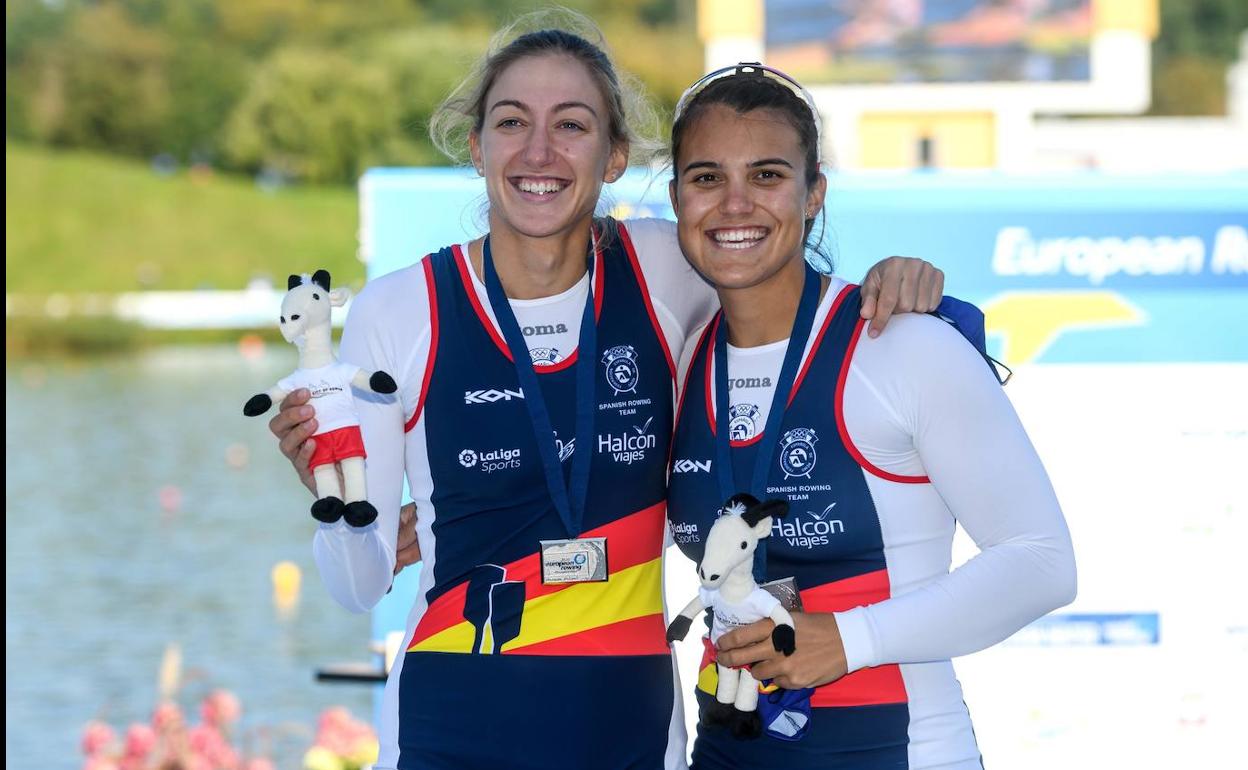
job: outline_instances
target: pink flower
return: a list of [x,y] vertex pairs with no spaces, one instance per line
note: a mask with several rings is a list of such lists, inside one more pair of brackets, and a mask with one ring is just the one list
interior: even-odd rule
[[214,725],[202,724],[192,727],[188,733],[188,744],[191,752],[210,758],[216,751],[218,746],[226,741]]
[[243,770],[276,770],[274,765],[268,758],[252,758],[244,765]]
[[198,754],[194,754],[186,757],[183,766],[186,770],[214,770],[213,764],[206,758]]
[[170,701],[166,701],[157,706],[153,713],[152,720],[152,727],[158,732],[163,733],[183,725],[185,720],[179,705]]
[[117,739],[115,732],[109,725],[98,721],[91,721],[84,727],[81,747],[84,754],[91,759],[114,744]]
[[201,704],[200,713],[202,721],[208,724],[219,726],[226,725],[238,720],[241,715],[241,705],[237,696],[226,690],[215,690],[207,696]]
[[127,758],[145,759],[153,750],[157,742],[157,733],[151,726],[139,723],[133,723],[126,732],[124,753]]
[[318,731],[322,731],[350,723],[352,719],[348,710],[342,707],[332,707],[324,710],[321,714],[318,721]]

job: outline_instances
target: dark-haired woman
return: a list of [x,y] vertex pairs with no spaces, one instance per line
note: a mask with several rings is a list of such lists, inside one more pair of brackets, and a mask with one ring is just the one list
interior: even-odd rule
[[[489,195],[489,236],[443,249],[413,266],[371,281],[354,304],[341,345],[343,359],[392,372],[400,385],[399,399],[363,399],[360,422],[369,451],[366,482],[380,518],[372,525],[321,524],[313,549],[328,592],[350,610],[367,611],[388,591],[396,561],[396,534],[404,475],[417,507],[416,534],[424,561],[419,594],[382,701],[378,768],[655,768],[683,766],[686,745],[672,656],[665,640],[661,563],[666,529],[666,462],[671,435],[676,361],[687,333],[712,313],[715,295],[681,259],[671,224],[654,220],[623,223],[593,217],[603,185],[623,174],[632,144],[623,86],[602,49],[579,34],[546,29],[518,37],[489,54],[477,74],[454,93],[432,127],[440,139],[461,131]],[[301,472],[314,442],[305,440],[314,426],[297,399],[287,402],[272,427]],[[902,306],[927,310],[939,289],[904,286]]]
[[[683,98],[672,135],[674,167],[671,195],[684,256],[717,290],[723,310],[686,344],[668,504],[682,550],[696,561],[721,501],[740,491],[789,501],[790,514],[776,521],[756,571],[760,580],[793,580],[805,612],[795,613],[796,653],[786,658],[770,642],[771,620],[727,633],[705,656],[698,694],[700,709],[728,726],[700,725],[693,753],[694,768],[855,768],[981,768],[979,751],[950,658],[985,648],[1074,597],[1075,571],[1070,537],[1051,485],[1016,416],[984,359],[948,324],[930,315],[902,315],[881,338],[864,335],[860,288],[813,270],[805,259],[812,223],[822,206],[827,182],[818,167],[817,115],[805,90],[782,74],[753,65],[709,75]],[[715,704],[714,659],[727,666],[750,665],[753,676],[783,688],[762,696],[761,720]],[[960,523],[982,549],[976,558],[949,572],[954,523]],[[785,694],[812,687],[808,707]],[[739,741],[736,733],[766,732],[762,740]]]

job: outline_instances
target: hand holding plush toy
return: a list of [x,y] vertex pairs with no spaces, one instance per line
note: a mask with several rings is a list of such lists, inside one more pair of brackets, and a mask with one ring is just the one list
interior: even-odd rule
[[[754,554],[759,541],[770,534],[773,518],[781,518],[788,513],[788,503],[780,499],[761,503],[750,494],[736,494],[726,502],[707,536],[703,557],[698,570],[702,585],[697,596],[673,620],[667,629],[667,640],[671,642],[685,638],[696,614],[710,608],[713,613],[710,641],[714,645],[727,631],[770,617],[776,625],[772,633],[772,643],[776,651],[788,656],[795,651],[795,632],[792,616],[771,593],[758,586],[753,577]],[[754,738],[762,733],[762,721],[757,712],[759,693],[758,682],[747,669],[730,668],[717,663],[716,701],[703,716],[704,724],[728,726],[738,738]]]
[[[245,416],[259,416],[297,388],[308,388],[316,412],[317,426],[315,451],[309,463],[315,480],[318,498],[311,507],[312,516],[321,522],[332,523],[343,517],[353,527],[367,526],[377,518],[377,510],[367,499],[364,468],[365,452],[351,390],[351,386],[383,394],[393,394],[398,388],[392,377],[383,371],[367,372],[357,366],[338,362],[333,353],[331,339],[331,308],[345,305],[351,292],[343,287],[330,291],[330,273],[319,269],[311,277],[291,275],[288,281],[288,292],[281,304],[280,328],[284,338],[299,349],[299,368],[268,391],[254,396],[244,406]],[[339,470],[345,485],[345,494],[339,480]]]

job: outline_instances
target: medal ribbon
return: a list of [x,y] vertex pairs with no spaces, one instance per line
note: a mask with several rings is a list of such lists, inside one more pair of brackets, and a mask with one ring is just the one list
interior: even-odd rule
[[527,345],[495,269],[488,234],[483,244],[483,274],[488,298],[511,355],[523,394],[551,498],[570,538],[577,538],[582,530],[593,449],[595,399],[594,364],[597,353],[596,323],[593,290],[597,238],[591,233],[587,271],[590,277],[590,286],[582,316],[576,364],[576,406],[575,441],[570,478],[565,482],[550,416]]
[[[767,421],[760,439],[748,492],[761,501],[765,499],[768,470],[780,438],[779,433],[819,304],[821,276],[807,264],[801,297],[794,320],[779,379],[775,386]],[[714,366],[716,409],[716,462],[721,500],[726,501],[738,491],[732,457],[729,424],[730,405],[728,384],[727,341],[728,333],[726,320],[721,311],[714,337]],[[757,583],[766,583],[766,540],[760,540],[755,556],[754,575]]]

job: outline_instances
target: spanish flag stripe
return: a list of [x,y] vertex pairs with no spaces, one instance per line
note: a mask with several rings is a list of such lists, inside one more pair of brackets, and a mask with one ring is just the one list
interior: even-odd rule
[[661,586],[662,574],[661,559],[656,559],[612,574],[608,582],[570,584],[557,593],[537,597],[526,602],[520,634],[503,648],[503,652],[600,627],[628,619],[663,612]]
[[898,664],[891,664],[878,667],[861,669],[850,674],[833,683],[816,688],[811,701],[813,707],[836,707],[906,703],[908,699]]
[[421,618],[413,635],[412,642],[414,644],[464,621],[464,609],[468,585],[466,581],[436,598],[428,607]]
[[886,570],[878,570],[860,575],[832,582],[800,591],[804,610],[810,612],[839,612],[885,600],[890,597],[890,586]]
[[[506,644],[502,652],[507,653],[526,647],[640,617],[662,614],[661,581],[662,574],[661,557],[615,573],[608,582],[569,584],[557,593],[549,593],[526,602],[519,636]],[[465,620],[457,624],[415,641],[409,646],[408,651],[471,652],[475,628]],[[656,639],[663,642],[662,623],[660,619]]]
[[[666,510],[664,501],[585,533],[582,537],[607,537],[608,567],[613,581],[616,573],[645,562],[661,557]],[[466,582],[442,594],[429,605],[422,617],[413,636],[413,646],[463,621],[463,613],[467,587]],[[504,566],[508,581],[525,581],[526,598],[532,600],[542,596],[561,592],[577,584],[545,585],[541,582],[540,555],[535,553]]]
[[645,655],[668,654],[669,649],[665,639],[662,612],[613,623],[571,635],[557,638],[516,649],[507,649],[507,654],[526,655]]
[[[877,667],[858,670],[832,683],[816,688],[811,700],[813,707],[840,707],[905,703],[908,699],[899,667],[896,663]],[[890,597],[890,588],[887,571],[879,570],[801,591],[803,607],[807,612],[837,612],[878,602]],[[705,649],[699,669],[698,688],[713,695],[717,682],[714,648],[704,639]]]

